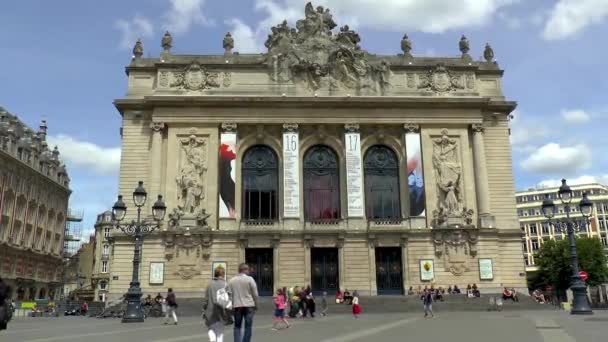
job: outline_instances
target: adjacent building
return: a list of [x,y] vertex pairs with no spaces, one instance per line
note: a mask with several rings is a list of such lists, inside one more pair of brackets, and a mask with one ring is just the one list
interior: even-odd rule
[[92,287],[94,290],[94,301],[107,301],[110,281],[110,252],[112,245],[112,240],[111,235],[114,227],[112,223],[112,214],[109,210],[98,215],[95,224],[95,241],[96,241],[92,266]]
[[[554,200],[557,206],[557,214],[554,220],[562,219],[566,217],[563,206],[557,195],[559,187],[532,189],[516,193],[517,212],[523,237],[522,244],[526,271],[536,271],[535,257],[544,241],[567,239],[567,233],[558,229],[543,215],[541,205],[546,196]],[[572,185],[573,199],[571,206],[571,217],[580,222],[578,236],[594,237],[600,239],[603,245],[608,249],[608,186],[599,184]],[[593,214],[588,224],[582,224],[584,220],[582,215],[578,210],[577,204],[582,198],[583,193],[588,193],[588,197],[594,204]]]
[[[338,29],[330,10],[307,4],[301,20],[291,27],[286,21],[270,29],[265,54],[240,54],[232,50],[239,45],[228,33],[223,41],[224,53],[216,55],[177,55],[170,52],[174,41],[168,32],[162,40],[163,53],[157,58],[144,58],[142,42],[135,44],[132,62],[127,66],[128,86],[126,96],[114,102],[122,118],[122,150],[119,190],[127,199],[141,180],[150,194],[142,212],[147,220],[157,195],[164,194],[169,213],[158,230],[144,238],[140,279],[144,293],[156,293],[171,287],[182,297],[199,297],[214,268],[224,266],[229,277],[235,274],[239,262],[248,262],[262,294],[270,296],[277,287],[311,284],[314,290],[356,289],[364,295],[402,294],[409,286],[478,284],[482,291],[498,291],[504,286],[526,288],[526,281],[521,251],[521,233],[516,212],[509,132],[510,115],[517,104],[505,98],[500,88],[503,71],[494,60],[492,48],[486,44],[483,61],[471,59],[468,39],[462,36],[459,57],[416,57],[411,54],[413,44],[406,35],[401,41],[402,55],[380,55],[362,50],[359,34],[345,25]],[[133,239],[113,230],[109,258],[109,296],[118,297],[126,292],[132,277]],[[127,222],[136,217],[136,207],[128,200]]]
[[14,289],[13,295],[16,300],[51,299],[58,299],[61,295],[63,253],[64,249],[64,228],[68,211],[68,200],[70,195],[69,178],[65,167],[59,158],[58,148],[50,149],[46,142],[47,126],[43,120],[37,132],[27,126],[14,115],[0,107],[0,276]]

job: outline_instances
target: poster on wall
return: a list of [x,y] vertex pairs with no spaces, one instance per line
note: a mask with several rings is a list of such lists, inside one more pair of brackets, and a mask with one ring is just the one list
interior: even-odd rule
[[300,214],[299,185],[299,137],[297,132],[285,132],[283,135],[283,158],[284,202],[284,217],[289,218],[298,218]]
[[420,262],[420,277],[421,281],[430,281],[434,279],[434,260],[432,259],[421,259]]
[[151,262],[150,265],[149,283],[152,285],[157,284],[163,284],[164,280],[164,263],[162,262]]
[[226,276],[227,274],[227,263],[223,261],[214,261],[212,264],[211,274],[212,276],[213,277],[217,268],[223,268]]
[[407,168],[407,173],[409,193],[409,201],[410,205],[409,212],[410,216],[414,217],[419,216],[425,216],[425,195],[423,171],[422,157],[421,140],[419,133],[405,133],[406,148]]
[[220,218],[235,218],[235,178],[236,168],[235,164],[236,160],[236,146],[237,134],[232,132],[221,133],[220,139],[219,164],[219,169],[220,189],[219,193],[220,197],[219,214]]
[[347,185],[348,213],[348,217],[363,217],[364,215],[363,197],[362,190],[362,166],[360,140],[360,133],[345,133],[346,151],[346,163]]
[[479,259],[479,269],[480,279],[483,280],[493,280],[493,266],[492,259],[487,258],[485,259]]

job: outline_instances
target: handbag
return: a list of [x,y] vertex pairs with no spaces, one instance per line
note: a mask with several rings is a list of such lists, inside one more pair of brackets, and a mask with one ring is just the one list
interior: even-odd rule
[[221,288],[216,291],[216,304],[224,309],[228,310],[232,308],[232,302],[228,293],[226,287],[222,288]]

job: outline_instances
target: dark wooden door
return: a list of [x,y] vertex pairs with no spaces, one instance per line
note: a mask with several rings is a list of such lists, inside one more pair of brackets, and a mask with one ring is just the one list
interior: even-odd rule
[[382,248],[380,247],[375,249],[377,290],[379,295],[388,295],[403,294],[403,280],[402,273],[401,248],[397,247],[388,247]]
[[273,250],[269,248],[252,248],[250,249],[246,249],[246,262],[250,268],[250,276],[252,276],[256,282],[258,290],[260,296],[273,296]]
[[311,248],[311,271],[312,283],[311,285],[313,290],[318,292],[327,291],[334,294],[339,288],[339,271],[338,250],[335,248]]

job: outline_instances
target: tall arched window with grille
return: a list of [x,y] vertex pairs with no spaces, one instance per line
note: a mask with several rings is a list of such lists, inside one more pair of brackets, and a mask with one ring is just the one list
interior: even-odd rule
[[364,170],[366,213],[368,220],[401,220],[399,181],[399,164],[397,156],[389,147],[381,145],[376,145],[369,148],[364,157]]
[[276,154],[270,147],[263,145],[257,145],[248,149],[243,156],[242,167],[242,216],[243,220],[251,222],[268,222],[277,220],[278,216],[278,159]]
[[312,222],[328,222],[340,220],[340,179],[337,154],[330,147],[323,145],[314,145],[306,153],[304,157],[303,167],[304,171],[304,196],[305,220]]

